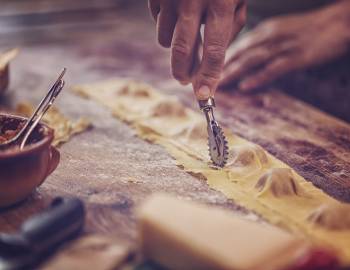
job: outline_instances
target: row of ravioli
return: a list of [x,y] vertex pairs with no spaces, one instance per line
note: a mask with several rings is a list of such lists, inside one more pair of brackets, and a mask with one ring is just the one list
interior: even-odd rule
[[[132,81],[125,81],[118,87],[113,89],[113,96],[111,100],[116,98],[117,103],[113,105],[115,112],[119,116],[124,117],[129,122],[136,122],[151,129],[156,133],[169,138],[181,144],[184,148],[189,148],[202,157],[207,154],[207,147],[206,142],[207,138],[206,123],[203,116],[183,106],[176,96],[165,96],[155,90],[146,84]],[[308,193],[300,183],[294,171],[287,167],[275,167],[270,165],[271,157],[260,146],[244,141],[244,144],[234,144],[230,145],[229,159],[225,169],[231,174],[233,178],[237,175],[243,178],[253,172],[258,172],[258,177],[253,186],[259,197],[272,196],[278,199],[289,197],[308,197]],[[307,215],[306,219],[311,223],[330,230],[350,230],[350,205],[333,200],[328,203],[319,206]],[[107,82],[105,89],[110,96],[110,86]]]

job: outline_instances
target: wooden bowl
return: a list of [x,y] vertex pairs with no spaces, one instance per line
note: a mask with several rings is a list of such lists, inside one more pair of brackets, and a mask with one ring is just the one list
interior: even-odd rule
[[[14,147],[4,150],[0,150],[0,207],[7,207],[24,199],[31,194],[33,190],[44,182],[44,181],[58,166],[60,158],[60,154],[56,148],[50,145],[53,140],[54,130],[43,124],[39,124],[33,132],[23,150],[20,150],[19,147]],[[15,130],[22,123],[27,120],[24,118],[7,114],[0,114],[0,134],[6,130]]]

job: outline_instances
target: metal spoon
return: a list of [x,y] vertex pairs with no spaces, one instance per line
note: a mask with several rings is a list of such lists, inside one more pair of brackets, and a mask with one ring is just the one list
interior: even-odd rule
[[59,94],[63,88],[65,83],[63,79],[62,79],[66,71],[66,68],[64,68],[56,81],[53,85],[49,90],[44,98],[43,98],[31,117],[27,121],[23,127],[16,135],[16,136],[0,144],[0,148],[4,148],[10,145],[19,144],[22,151],[29,137],[44,115],[48,110],[54,102],[54,101]]

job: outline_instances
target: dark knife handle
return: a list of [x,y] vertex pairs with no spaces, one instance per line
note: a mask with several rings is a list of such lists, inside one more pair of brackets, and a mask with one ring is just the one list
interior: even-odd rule
[[35,252],[42,252],[48,249],[52,248],[69,239],[81,231],[85,220],[85,210],[83,202],[76,198],[63,198],[59,197],[54,199],[49,208],[43,212],[29,219],[23,224],[19,233],[27,243],[28,246]]

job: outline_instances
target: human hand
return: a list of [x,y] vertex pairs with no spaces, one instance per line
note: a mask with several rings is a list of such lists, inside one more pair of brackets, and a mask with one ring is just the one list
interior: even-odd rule
[[[229,44],[241,29],[245,21],[245,4],[243,0],[149,0],[149,5],[152,15],[157,23],[157,35],[159,43],[164,47],[168,48],[171,47],[171,67],[173,76],[183,84],[192,83],[196,95],[198,99],[207,99],[211,96],[213,96],[219,81],[224,63],[225,55],[226,50]],[[200,28],[202,23],[205,24],[203,45],[202,47]]]
[[339,1],[337,3],[315,11],[299,15],[282,16],[266,20],[259,25],[254,29],[243,36],[232,47],[232,55],[225,65],[223,75],[220,83],[220,87],[224,87],[237,82],[239,90],[246,91],[250,91],[259,88],[292,71],[324,63],[346,53],[349,48],[350,40],[350,1]]

